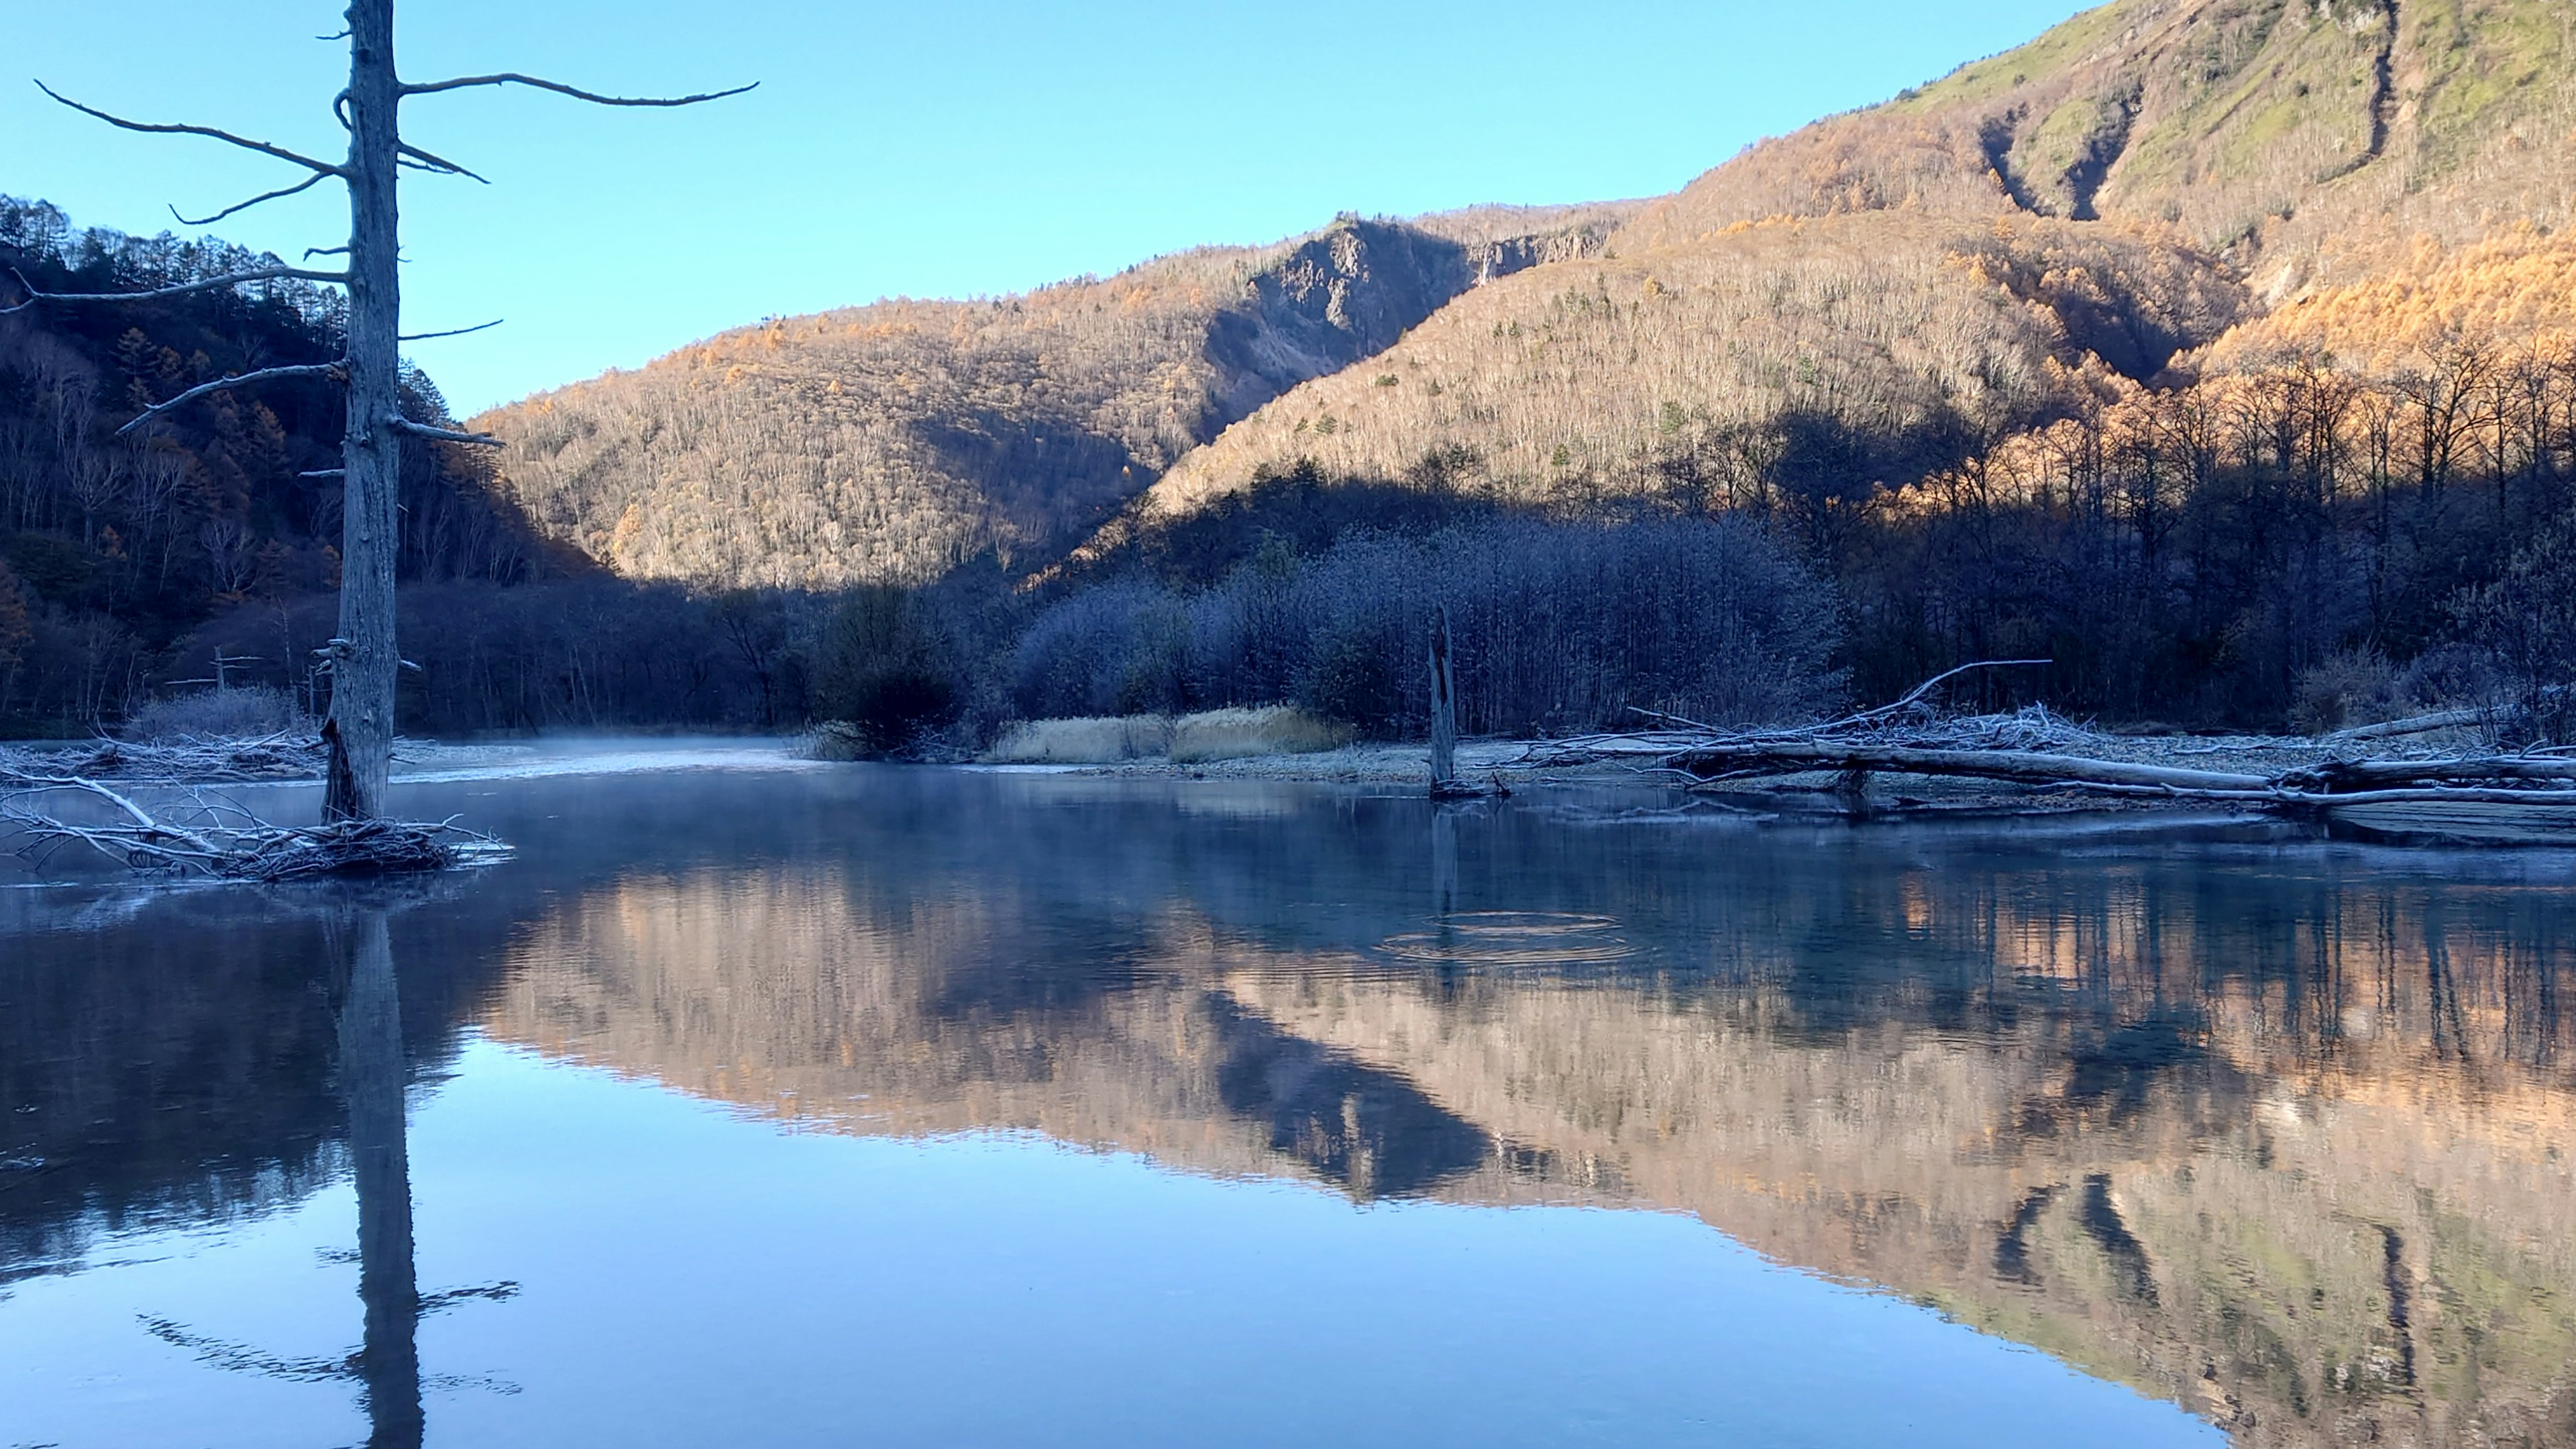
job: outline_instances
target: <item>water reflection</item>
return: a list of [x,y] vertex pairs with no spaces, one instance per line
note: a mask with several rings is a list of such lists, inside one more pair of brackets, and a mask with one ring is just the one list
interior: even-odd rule
[[[379,1443],[417,1443],[421,1396],[401,1101],[458,1025],[816,1129],[889,1136],[1024,1130],[1209,1174],[1302,1176],[1360,1201],[1577,1202],[1686,1211],[1778,1260],[1884,1288],[2202,1414],[2247,1444],[2576,1442],[2576,1072],[2563,1053],[2561,993],[2576,969],[2576,875],[2563,855],[2426,856],[2259,838],[2076,837],[2044,843],[1900,830],[1818,832],[1508,806],[1460,811],[1324,791],[866,772],[728,785],[702,798],[590,801],[589,827],[454,900],[340,933],[234,906],[200,906],[183,971],[8,974],[5,989],[82,1043],[45,1048],[13,1010],[0,1072],[15,1105],[0,1203],[0,1272],[77,1263],[83,1234],[135,1213],[243,1212],[305,1192],[345,1162],[358,1187],[366,1342],[357,1354]],[[294,962],[348,960],[336,1009]],[[24,937],[75,955],[85,934]],[[173,1100],[190,1130],[155,1133]],[[149,1087],[119,1063],[161,1066]]]
[[[368,1449],[420,1449],[425,1429],[418,1333],[422,1316],[467,1300],[507,1300],[516,1286],[505,1282],[421,1296],[415,1270],[406,1098],[411,1073],[388,918],[432,897],[332,889],[317,895],[187,901],[238,927],[237,909],[250,905],[260,928],[158,938],[172,952],[158,972],[94,947],[135,944],[91,933],[154,919],[159,903],[132,896],[105,922],[94,909],[75,916],[81,935],[49,938],[35,961],[42,985],[65,989],[70,999],[19,1004],[54,1008],[15,1015],[6,1061],[27,1074],[8,1081],[14,1131],[0,1189],[0,1279],[79,1271],[88,1239],[194,1219],[245,1220],[288,1206],[344,1170],[354,1188],[356,1249],[331,1257],[357,1266],[362,1340],[346,1354],[301,1358],[205,1333],[176,1318],[145,1315],[142,1329],[212,1368],[288,1383],[354,1383],[369,1426]],[[77,1021],[84,1033],[51,1033]],[[451,1021],[435,1023],[441,1045]]]

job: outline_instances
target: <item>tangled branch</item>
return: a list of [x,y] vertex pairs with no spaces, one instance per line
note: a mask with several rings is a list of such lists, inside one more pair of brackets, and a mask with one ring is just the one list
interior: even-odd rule
[[[82,847],[124,868],[188,878],[273,882],[321,877],[377,876],[440,870],[504,858],[509,848],[493,838],[461,827],[452,819],[436,822],[338,821],[308,826],[277,826],[236,801],[198,785],[158,812],[95,776],[106,770],[135,768],[126,751],[159,748],[164,764],[212,756],[219,746],[141,747],[110,745],[70,764],[71,774],[29,770],[23,756],[0,757],[0,836],[18,857],[41,869],[65,848]],[[231,747],[238,779],[279,779],[264,767],[276,753],[272,741]],[[96,821],[70,818],[57,803],[84,805]],[[311,766],[278,758],[277,764],[309,779]],[[196,774],[201,781],[224,765]]]

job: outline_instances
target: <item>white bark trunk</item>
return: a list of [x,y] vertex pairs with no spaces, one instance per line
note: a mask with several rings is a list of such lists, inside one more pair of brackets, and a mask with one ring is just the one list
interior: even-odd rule
[[399,408],[398,168],[400,82],[395,68],[393,0],[351,0],[347,12],[352,57],[348,104],[351,138],[345,174],[351,203],[344,500],[339,630],[332,663],[331,758],[326,780],[326,819],[383,818],[395,727],[394,712],[398,657],[395,633],[395,580],[400,434],[390,421]]

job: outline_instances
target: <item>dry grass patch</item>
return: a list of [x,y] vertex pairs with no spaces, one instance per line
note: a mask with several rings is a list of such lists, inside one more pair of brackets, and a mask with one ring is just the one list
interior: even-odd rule
[[1223,709],[1174,718],[1161,715],[1053,719],[1026,722],[1012,727],[979,761],[988,764],[1108,764],[1160,758],[1185,763],[1324,751],[1350,743],[1350,729],[1293,706]]
[[1020,764],[1101,764],[1160,757],[1170,749],[1175,723],[1164,715],[1033,720],[1013,726],[979,761],[983,763]]
[[1254,708],[1232,708],[1187,715],[1175,723],[1169,749],[1170,758],[1177,764],[1254,757],[1263,755],[1312,753],[1342,747],[1354,738],[1351,729],[1291,705]]

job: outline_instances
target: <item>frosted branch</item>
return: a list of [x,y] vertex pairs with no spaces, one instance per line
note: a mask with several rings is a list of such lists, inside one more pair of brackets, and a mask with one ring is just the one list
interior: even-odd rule
[[386,418],[386,425],[406,434],[438,441],[494,447],[506,446],[503,440],[492,434],[466,432],[420,423],[397,415]]
[[180,213],[175,206],[170,207],[173,216],[183,225],[194,227],[210,225],[263,203],[300,193],[333,177],[326,173],[317,173],[304,181],[292,186],[272,190],[203,218],[189,218]]
[[459,175],[486,185],[490,184],[489,179],[461,165],[445,159],[409,143],[401,143],[398,148],[398,163],[437,174]]
[[496,319],[482,324],[447,330],[413,334],[404,334],[398,337],[399,342],[411,342],[467,335],[500,326],[506,319]]

